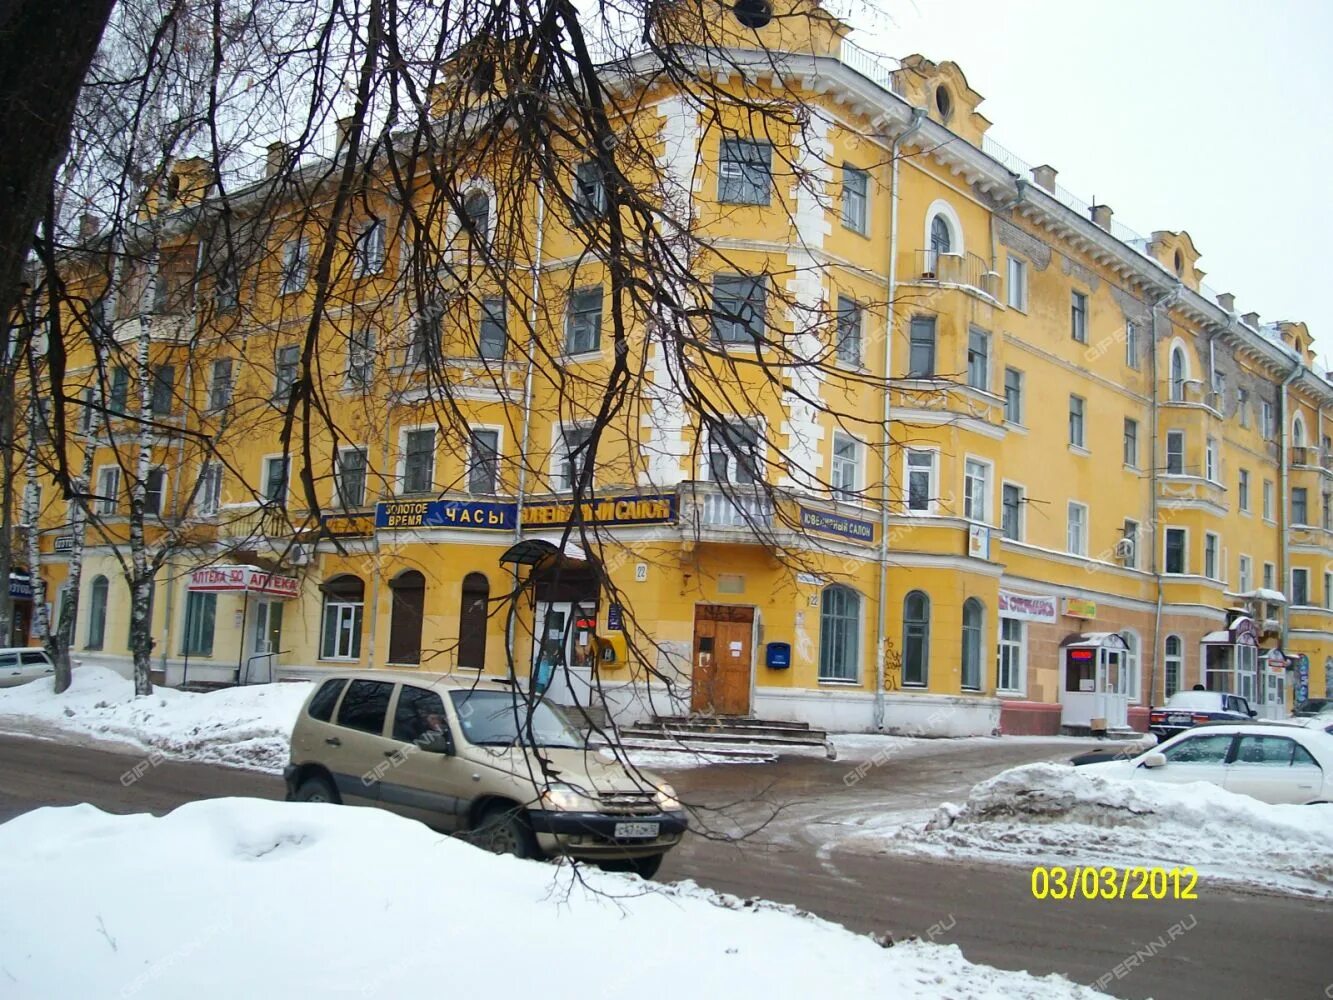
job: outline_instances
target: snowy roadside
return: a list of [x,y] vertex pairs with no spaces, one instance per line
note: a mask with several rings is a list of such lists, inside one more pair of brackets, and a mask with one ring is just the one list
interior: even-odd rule
[[1192,867],[1199,871],[1201,883],[1216,882],[1333,899],[1333,805],[1272,805],[1204,783],[1177,785],[1124,781],[1066,765],[1039,763],[1010,769],[975,786],[962,804],[945,803],[929,816],[868,817],[846,834],[839,847],[874,852],[890,851],[1021,864]]
[[50,679],[41,679],[22,686],[0,690],[0,730],[45,738],[63,736],[120,743],[148,754],[159,753],[169,758],[244,767],[276,774],[287,764],[290,733],[297,714],[312,686],[309,682],[272,684],[197,693],[158,687],[150,697],[135,698],[131,682],[110,669],[86,665],[75,670],[70,690],[56,697]]
[[954,945],[909,942],[886,948],[845,928],[776,904],[720,895],[686,882],[666,887],[623,876],[494,856],[382,811],[237,799],[192,802],[163,817],[109,815],[89,805],[35,810],[0,826],[0,884],[24,905],[0,909],[0,960],[7,997],[98,996],[157,998],[391,997],[423,989],[461,996],[539,994],[548,1000],[587,1000],[587,962],[595,963],[596,996],[644,999],[678,997],[684,976],[728,1000],[793,996],[1087,1000],[1104,995],[1058,976],[1039,977],[970,963]]

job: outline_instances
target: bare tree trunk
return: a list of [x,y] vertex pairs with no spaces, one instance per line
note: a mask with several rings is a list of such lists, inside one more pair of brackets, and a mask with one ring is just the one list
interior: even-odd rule
[[41,558],[39,525],[41,513],[40,506],[36,434],[42,422],[38,408],[38,395],[30,393],[29,418],[29,439],[25,459],[25,480],[24,519],[27,525],[27,552],[33,604],[33,616],[31,630],[45,645],[49,643],[50,623],[46,605],[46,590],[40,563]]
[[159,275],[159,236],[155,225],[149,253],[147,275],[138,311],[139,327],[137,346],[137,361],[140,378],[140,409],[129,519],[129,541],[131,560],[131,602],[130,643],[134,664],[134,682],[136,695],[152,694],[151,671],[152,638],[151,633],[151,596],[155,568],[150,565],[145,532],[147,481],[150,469],[154,419],[152,404],[154,381],[151,365],[151,351],[154,303]]
[[[4,376],[0,381],[0,481],[0,645],[10,645],[13,621],[13,602],[9,588],[10,573],[13,566],[13,490],[15,465],[14,460],[14,424],[13,413],[16,402],[13,391],[14,379]],[[4,345],[7,353],[12,336],[6,330]],[[7,364],[3,375],[9,376],[12,370]]]

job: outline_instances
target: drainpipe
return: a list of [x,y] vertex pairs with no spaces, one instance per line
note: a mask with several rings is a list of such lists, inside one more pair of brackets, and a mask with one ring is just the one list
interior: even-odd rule
[[[532,399],[536,344],[536,328],[538,317],[540,294],[540,283],[543,255],[544,220],[546,210],[545,177],[538,179],[537,195],[536,232],[531,277],[530,302],[528,317],[529,337],[526,354],[526,367],[522,402],[523,410],[515,504],[515,521],[514,538],[517,543],[523,535],[521,513],[526,493],[527,457],[530,445]],[[508,655],[512,658],[514,651],[515,628],[518,610],[516,606],[507,617],[506,640]],[[519,567],[515,564],[510,570],[513,582],[513,592],[517,594],[519,579]]]
[[1178,280],[1169,292],[1164,293],[1153,302],[1150,311],[1150,383],[1151,395],[1150,418],[1152,449],[1150,464],[1150,569],[1155,581],[1156,595],[1153,640],[1154,647],[1147,688],[1147,700],[1150,713],[1155,699],[1156,669],[1161,652],[1161,625],[1164,602],[1164,590],[1160,562],[1158,520],[1159,464],[1157,459],[1159,400],[1158,319],[1158,309],[1163,306],[1168,308],[1179,299],[1183,286]]
[[[1279,433],[1278,437],[1279,457],[1279,517],[1278,522],[1280,534],[1280,589],[1286,595],[1290,589],[1290,522],[1289,495],[1289,455],[1288,438],[1289,430],[1288,401],[1288,388],[1303,371],[1302,359],[1298,358],[1293,362],[1293,367],[1281,384],[1279,398]],[[1279,645],[1284,651],[1287,645],[1290,614],[1290,602],[1283,604]]]
[[891,168],[889,194],[890,220],[886,289],[887,293],[885,331],[883,347],[883,434],[881,458],[881,499],[878,580],[879,597],[876,615],[877,650],[876,655],[876,685],[872,723],[877,730],[883,730],[885,711],[884,687],[886,667],[886,610],[888,590],[890,473],[891,360],[895,320],[896,270],[898,215],[899,152],[903,142],[920,128],[926,116],[924,108],[912,108],[910,124],[893,139],[891,147]]

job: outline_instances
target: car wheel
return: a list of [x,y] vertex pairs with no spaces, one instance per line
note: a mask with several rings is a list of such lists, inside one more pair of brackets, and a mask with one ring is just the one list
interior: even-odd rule
[[324,778],[320,776],[312,776],[303,780],[297,789],[293,801],[327,803],[338,804],[338,799],[336,793],[331,784]]
[[602,861],[598,863],[603,870],[614,872],[629,872],[637,874],[645,880],[652,879],[661,867],[665,853],[643,857]]
[[488,810],[477,825],[474,840],[477,845],[493,853],[512,855],[519,858],[537,858],[538,853],[533,835],[518,806],[498,805]]

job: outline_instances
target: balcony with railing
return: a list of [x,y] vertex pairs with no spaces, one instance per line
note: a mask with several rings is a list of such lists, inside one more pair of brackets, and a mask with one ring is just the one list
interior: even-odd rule
[[233,542],[242,540],[257,541],[276,538],[283,539],[291,538],[301,527],[303,519],[299,514],[269,505],[250,508],[221,508],[216,515],[217,527],[219,537]]
[[680,522],[685,532],[699,539],[713,536],[733,538],[749,534],[758,543],[774,526],[774,508],[771,495],[762,486],[693,481],[680,485]]
[[1204,465],[1180,463],[1169,461],[1159,470],[1157,482],[1159,498],[1168,509],[1173,503],[1185,505],[1202,502],[1220,506],[1225,504],[1227,490],[1224,484],[1227,475],[1226,464],[1219,461],[1211,470]]
[[1312,469],[1333,474],[1333,453],[1322,448],[1310,446],[1292,446],[1289,452],[1289,462],[1291,467],[1295,469]]
[[971,253],[950,253],[934,250],[917,250],[913,252],[912,270],[903,283],[959,288],[998,301],[1000,277],[983,258]]

